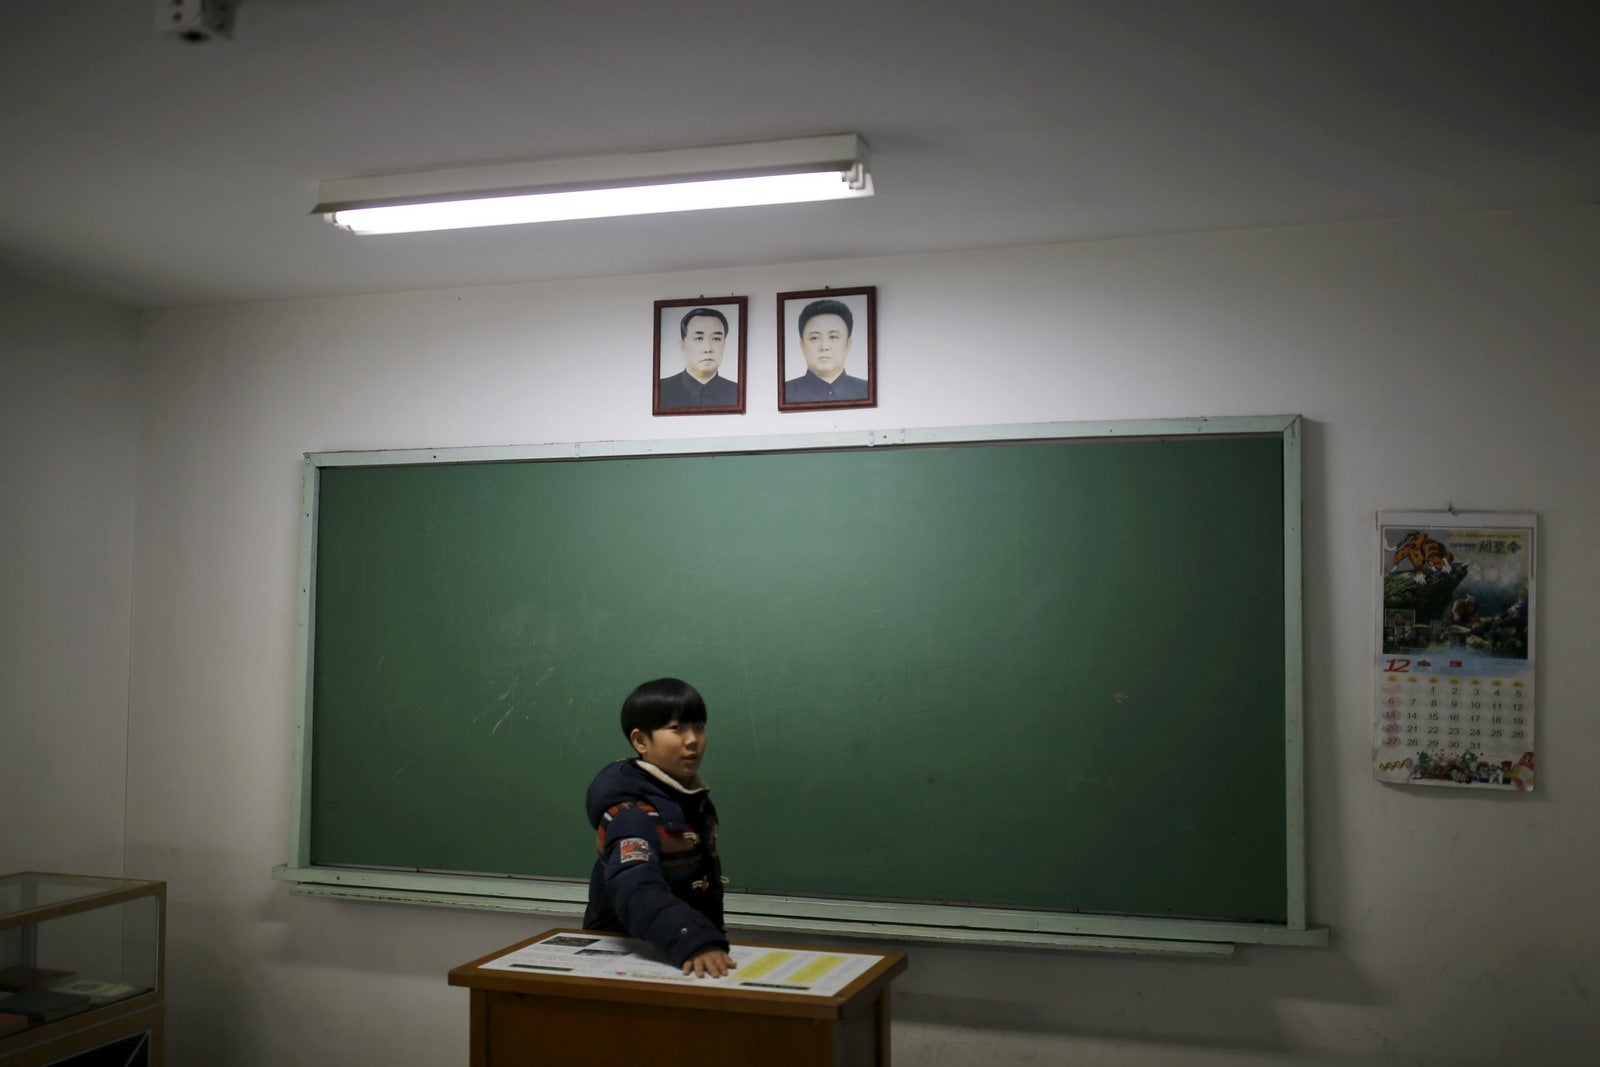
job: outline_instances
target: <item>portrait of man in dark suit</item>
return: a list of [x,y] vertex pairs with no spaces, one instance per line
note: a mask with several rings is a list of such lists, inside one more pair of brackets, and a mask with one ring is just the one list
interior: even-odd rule
[[779,294],[780,410],[865,406],[876,405],[874,324],[875,288]]
[[[709,304],[692,301],[656,301],[656,379],[653,414],[743,413],[744,407],[744,315],[746,298],[740,297]],[[730,339],[736,351],[730,377],[724,373],[727,351]],[[682,368],[667,374],[674,365]]]

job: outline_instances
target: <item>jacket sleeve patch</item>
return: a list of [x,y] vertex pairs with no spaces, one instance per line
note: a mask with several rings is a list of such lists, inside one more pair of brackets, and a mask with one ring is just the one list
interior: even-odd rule
[[651,857],[650,844],[645,838],[625,838],[618,843],[619,855],[619,863],[624,864],[634,862],[649,861]]

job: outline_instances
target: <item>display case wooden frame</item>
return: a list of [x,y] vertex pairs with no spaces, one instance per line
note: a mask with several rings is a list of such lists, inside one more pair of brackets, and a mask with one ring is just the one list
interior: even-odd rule
[[162,1065],[164,1053],[164,990],[166,886],[164,882],[70,874],[21,872],[0,878],[0,999],[23,989],[60,990],[77,982],[119,989],[108,998],[58,1018],[30,1020],[25,1029],[0,1037],[0,1064],[4,1067],[40,1067],[81,1062],[78,1058],[120,1043],[118,1063]]

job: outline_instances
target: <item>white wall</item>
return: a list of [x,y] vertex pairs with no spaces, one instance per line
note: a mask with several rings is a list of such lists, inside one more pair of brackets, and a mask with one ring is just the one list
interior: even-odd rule
[[[1312,1062],[1576,1062],[1596,1041],[1600,781],[1589,756],[1600,744],[1591,677],[1598,499],[1592,470],[1600,320],[1600,214],[1575,209],[1114,242],[150,313],[145,317],[129,759],[128,873],[170,880],[170,1044],[173,1064],[462,1063],[466,1052],[466,995],[444,985],[447,968],[573,916],[530,918],[298,898],[267,875],[285,856],[290,797],[300,456],[304,451],[774,433],[845,428],[1303,412],[1306,418],[1306,635],[1311,917],[1334,931],[1328,950],[1246,948],[1226,963],[911,945],[912,967],[895,988],[895,1052],[900,1063],[1298,1064]],[[1415,790],[1372,783],[1367,772],[1375,509],[1448,505],[1540,513],[1540,791],[1523,797]],[[875,411],[776,413],[772,293],[826,284],[879,286],[880,405]],[[649,410],[651,300],[732,292],[751,295],[750,415],[652,420]]]
[[32,869],[118,874],[122,868],[137,416],[133,369],[137,319],[132,312],[0,275],[0,873]]

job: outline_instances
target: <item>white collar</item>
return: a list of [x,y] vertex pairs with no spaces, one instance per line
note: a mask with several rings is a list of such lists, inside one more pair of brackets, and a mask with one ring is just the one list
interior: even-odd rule
[[636,758],[633,762],[640,768],[663,783],[686,795],[692,795],[706,791],[707,787],[701,779],[697,776],[695,780],[697,784],[691,788],[685,786],[661,769],[641,758]]

